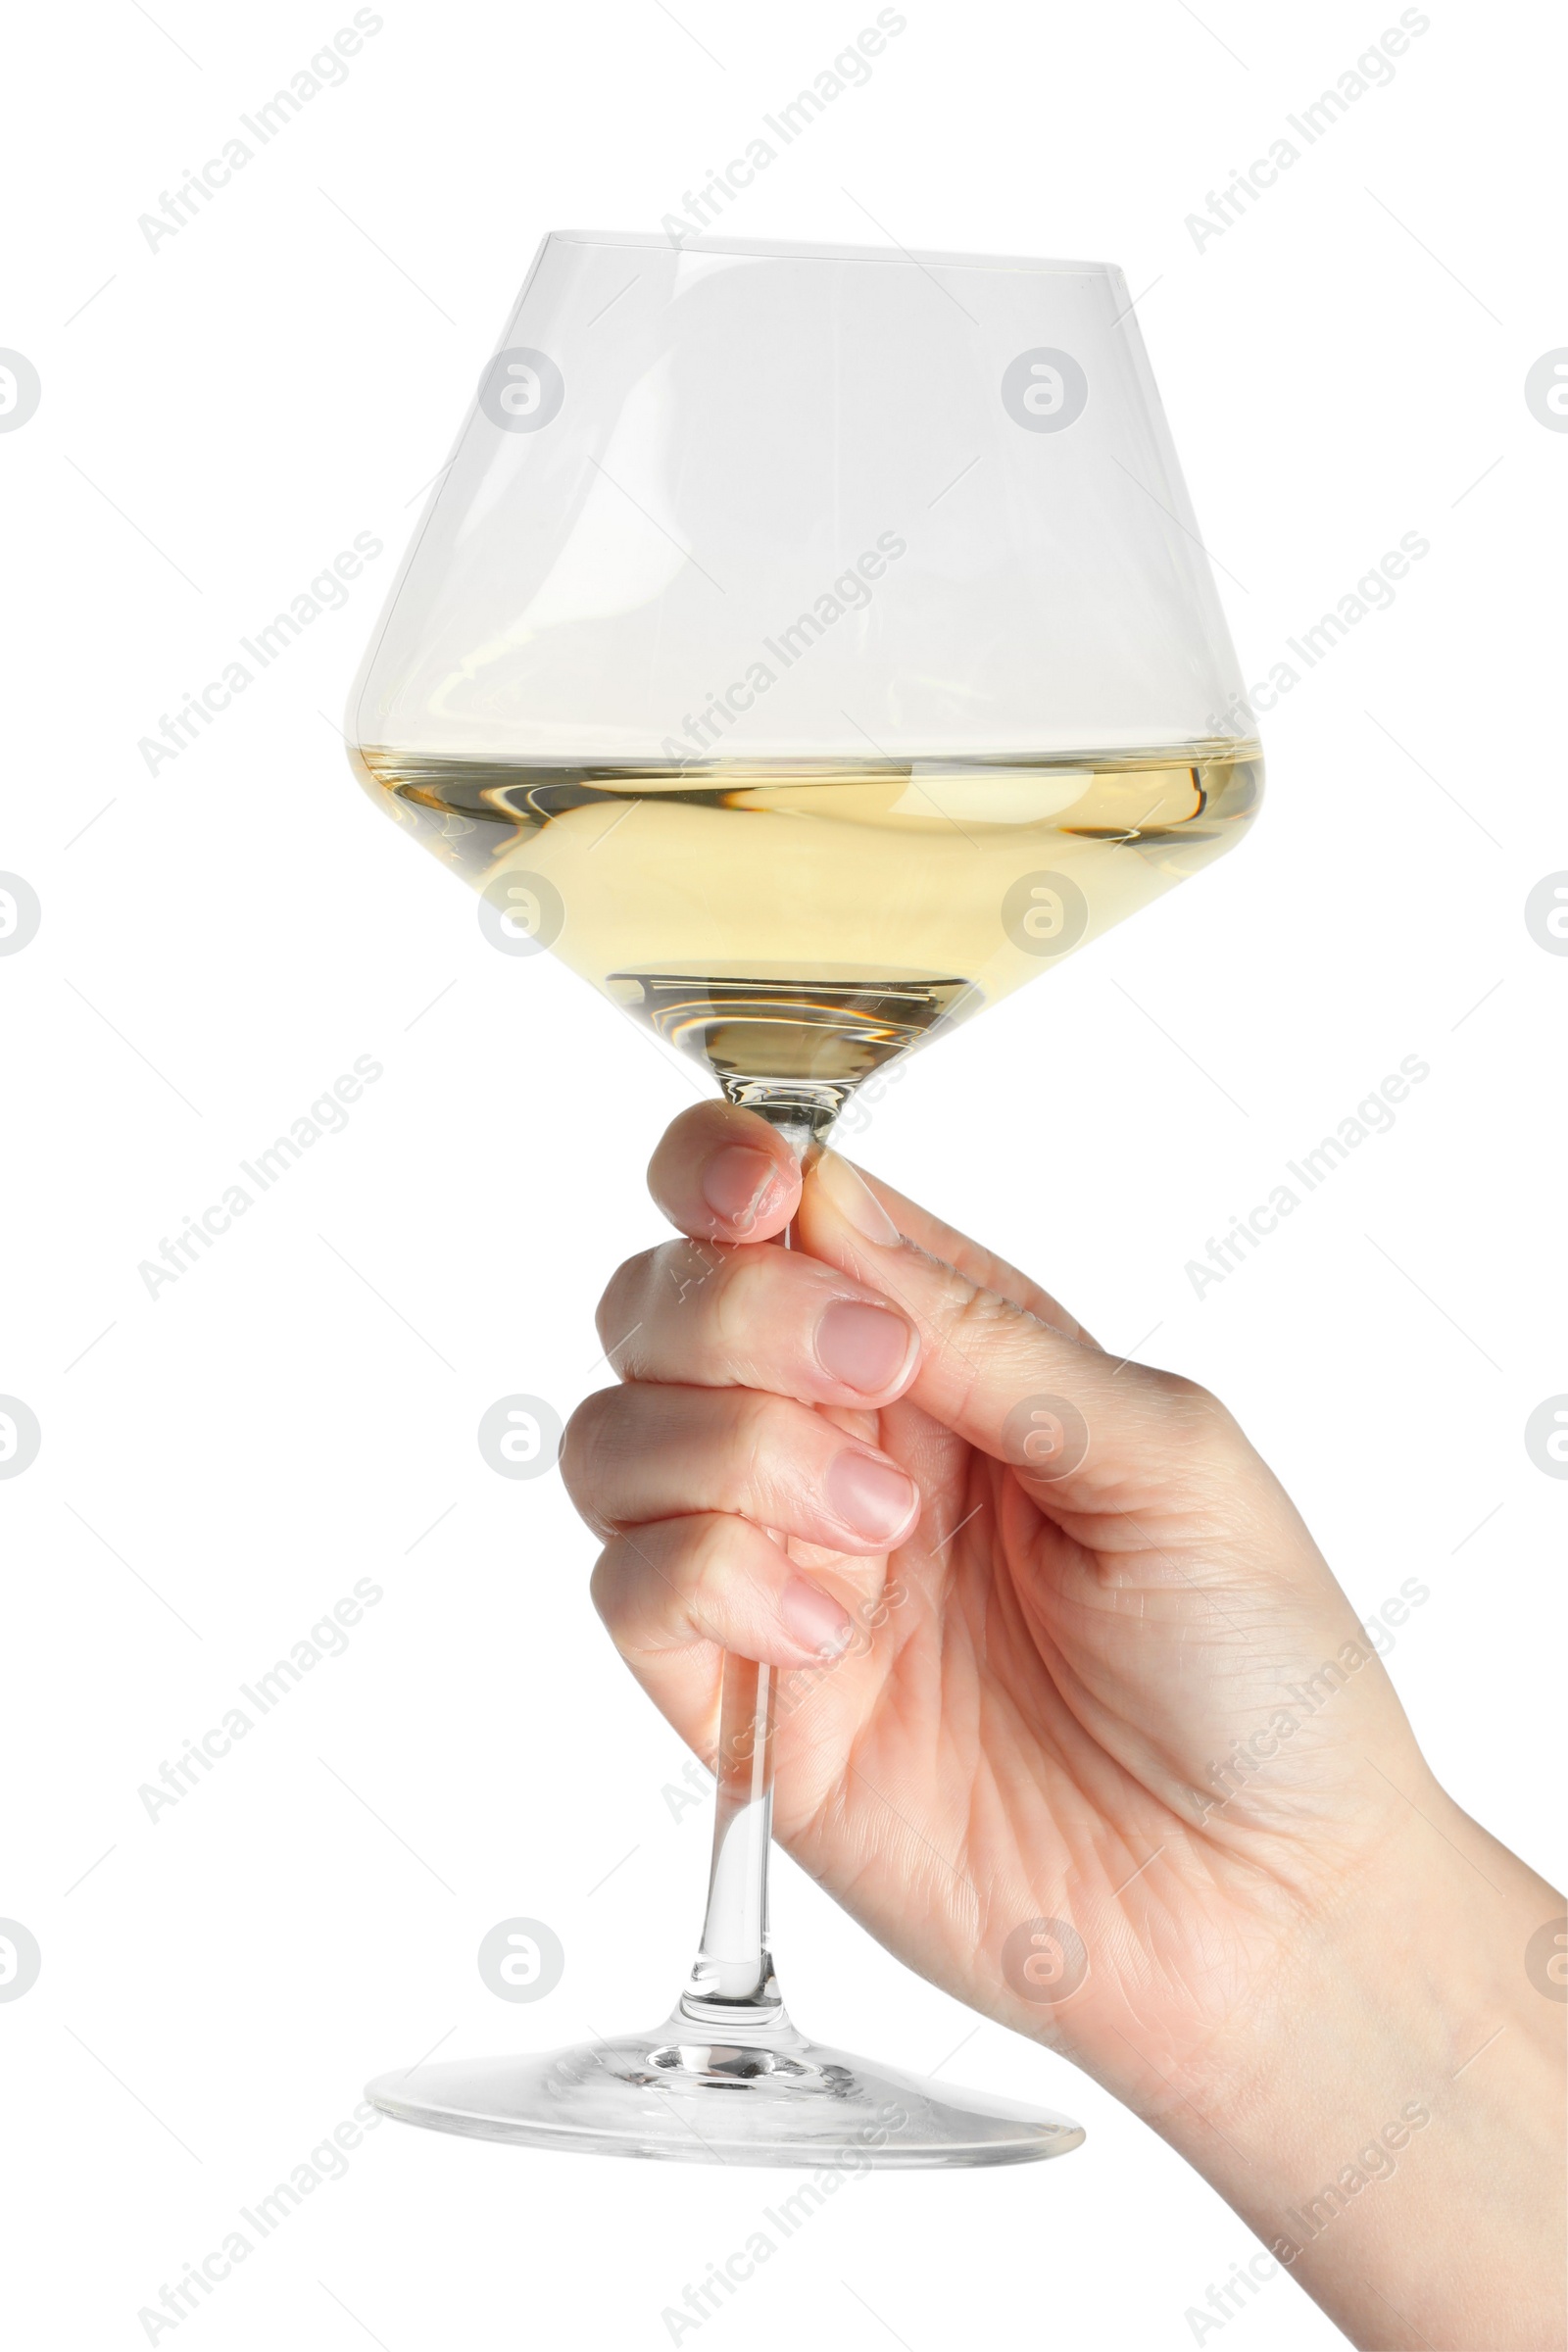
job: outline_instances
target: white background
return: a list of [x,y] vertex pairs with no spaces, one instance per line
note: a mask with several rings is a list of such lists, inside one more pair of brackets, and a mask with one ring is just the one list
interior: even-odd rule
[[[874,18],[871,5],[517,7],[394,0],[348,73],[156,252],[136,224],[351,17],[324,0],[253,9],[102,0],[29,15],[11,37],[4,342],[40,370],[39,412],[0,444],[6,513],[4,866],[39,893],[39,935],[0,966],[8,1122],[0,1383],[39,1416],[39,1458],[0,1488],[0,1731],[8,1800],[0,1909],[38,1937],[40,1980],[0,2013],[9,2334],[26,2345],[144,2343],[137,2315],[351,2113],[367,2076],[425,2052],[547,2045],[659,2016],[689,1959],[706,1861],[707,1811],[669,1812],[683,1754],[615,1662],[585,1598],[593,1547],[557,1484],[500,1480],[475,1448],[480,1411],[514,1390],[569,1407],[602,1380],[590,1309],[609,1268],[659,1234],[640,1171],[686,1080],[559,966],[492,952],[466,896],[373,814],[348,776],[335,722],[392,569],[544,229],[653,229]],[[728,213],[732,233],[1117,259],[1126,270],[1249,679],[1412,530],[1432,551],[1265,721],[1271,799],[1243,852],[907,1071],[853,1147],[866,1162],[1038,1272],[1101,1336],[1215,1386],[1285,1477],[1361,1612],[1419,1576],[1431,1595],[1398,1633],[1390,1665],[1433,1760],[1457,1798],[1544,1870],[1560,1870],[1560,1578],[1568,1491],[1526,1456],[1526,1416],[1568,1385],[1561,1263],[1563,959],[1526,933],[1525,894],[1568,859],[1561,791],[1561,553],[1568,443],[1527,411],[1525,372],[1568,337],[1560,243],[1562,27],[1544,9],[1437,5],[1403,59],[1242,219],[1199,250],[1184,221],[1398,19],[1396,7],[1155,0],[1092,9],[908,0],[906,30]],[[1194,2173],[1064,2062],[973,2017],[901,1969],[782,1863],[775,1905],[785,1989],[809,2030],[913,2069],[1012,2090],[1084,2119],[1086,2149],[1049,2169],[856,2182],[699,2330],[702,2345],[1190,2344],[1188,2311],[1255,2242]],[[667,2343],[662,2311],[748,2236],[788,2177],[547,2158],[384,2125],[162,2343],[312,2347]],[[1196,1298],[1185,1265],[1410,1054],[1431,1077],[1240,1272]],[[136,1269],[363,1054],[385,1067],[351,1117],[156,1301]],[[386,553],[196,744],[150,775],[136,745],[362,531]],[[383,1591],[351,1639],[156,1825],[138,1791],[364,1576]],[[555,1927],[567,1970],[547,2001],[504,2007],[477,1977],[479,1936],[515,1913]],[[1283,2277],[1222,2334],[1284,2348],[1341,2340]]]

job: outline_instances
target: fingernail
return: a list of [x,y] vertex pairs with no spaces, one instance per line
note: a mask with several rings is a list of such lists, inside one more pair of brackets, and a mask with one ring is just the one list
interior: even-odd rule
[[918,1497],[913,1481],[900,1469],[863,1454],[845,1450],[836,1455],[824,1477],[824,1491],[831,1509],[850,1527],[868,1541],[889,1541],[904,1532],[910,1521]]
[[817,1324],[814,1343],[818,1361],[830,1377],[865,1395],[878,1394],[893,1385],[909,1355],[913,1332],[901,1315],[868,1303],[840,1300],[827,1308]]
[[841,1216],[866,1241],[885,1247],[900,1240],[899,1229],[852,1164],[835,1152],[825,1151],[816,1163],[813,1176]]
[[824,1658],[837,1657],[848,1644],[853,1631],[852,1622],[840,1603],[821,1588],[798,1576],[788,1583],[780,1594],[779,1613],[791,1638],[809,1653]]
[[776,1179],[775,1163],[767,1153],[746,1146],[731,1146],[719,1151],[706,1165],[700,1183],[707,1205],[729,1223],[745,1227],[754,1221]]

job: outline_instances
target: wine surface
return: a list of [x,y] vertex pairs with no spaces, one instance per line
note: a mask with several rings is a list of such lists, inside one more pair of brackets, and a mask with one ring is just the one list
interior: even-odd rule
[[713,764],[691,769],[556,765],[360,748],[354,757],[363,781],[394,817],[485,895],[501,945],[550,948],[585,979],[717,1075],[732,1100],[788,1079],[842,1098],[879,1066],[1005,995],[1211,861],[1240,837],[1258,805],[1262,771],[1257,744],[1219,742],[1168,751],[1029,760]]

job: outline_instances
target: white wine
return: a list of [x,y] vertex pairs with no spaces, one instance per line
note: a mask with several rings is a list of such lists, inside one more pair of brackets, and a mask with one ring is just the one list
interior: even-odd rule
[[548,945],[576,972],[715,1074],[732,1100],[745,1102],[789,1082],[831,1109],[876,1068],[1009,992],[1220,856],[1245,831],[1261,796],[1258,745],[1218,741],[1165,752],[977,761],[712,763],[690,769],[560,765],[359,749],[360,777],[397,819],[481,891],[518,944]]

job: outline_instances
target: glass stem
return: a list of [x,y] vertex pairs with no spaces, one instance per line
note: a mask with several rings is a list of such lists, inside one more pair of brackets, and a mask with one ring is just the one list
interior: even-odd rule
[[724,1658],[716,1779],[714,1835],[707,1908],[701,1943],[681,2004],[684,2014],[723,2033],[741,2024],[771,2025],[782,2015],[782,2003],[773,1971],[768,1936],[768,1869],[771,1827],[774,1670],[731,1653]]
[[[679,2006],[685,2019],[707,2025],[718,2037],[787,2023],[769,1948],[768,1883],[772,1805],[774,1703],[778,1670],[728,1652],[723,1665],[716,1775],[714,1836],[702,1941]],[[842,1091],[803,1085],[772,1087],[755,1083],[727,1090],[732,1100],[769,1119],[806,1168],[815,1156],[843,1101]],[[783,1247],[798,1246],[794,1224],[779,1238]]]

